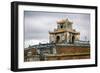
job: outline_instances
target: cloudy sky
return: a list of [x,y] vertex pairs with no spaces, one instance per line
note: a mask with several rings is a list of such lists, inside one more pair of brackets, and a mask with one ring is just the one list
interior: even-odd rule
[[73,22],[73,28],[80,32],[80,40],[90,40],[90,14],[86,14],[74,13],[60,13],[54,12],[56,13],[52,12],[42,12],[38,11],[40,12],[36,11],[38,12],[34,11],[36,12],[32,11],[24,11],[24,41],[25,45],[23,46],[28,47],[30,45],[38,44],[40,41],[40,43],[44,43],[49,42],[49,33],[47,32],[52,31],[55,29],[53,28],[57,28],[57,24],[56,21],[60,19],[64,19],[68,18],[69,20]]

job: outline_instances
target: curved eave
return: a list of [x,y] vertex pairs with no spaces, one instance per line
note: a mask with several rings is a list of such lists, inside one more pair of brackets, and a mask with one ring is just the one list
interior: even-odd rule
[[75,34],[80,35],[80,32],[68,30],[64,30],[62,31],[61,31],[49,32],[49,34],[56,34],[60,33],[69,32]]

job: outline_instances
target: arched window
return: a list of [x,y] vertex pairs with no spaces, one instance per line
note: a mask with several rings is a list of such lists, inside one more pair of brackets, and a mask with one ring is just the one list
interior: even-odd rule
[[63,27],[62,23],[61,25],[60,25],[62,29]]

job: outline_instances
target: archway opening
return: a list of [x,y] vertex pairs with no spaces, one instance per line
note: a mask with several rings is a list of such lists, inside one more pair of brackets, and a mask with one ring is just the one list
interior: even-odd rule
[[75,36],[73,34],[72,38],[72,42],[73,44],[75,40]]
[[56,43],[59,43],[60,37],[58,35],[56,38]]

